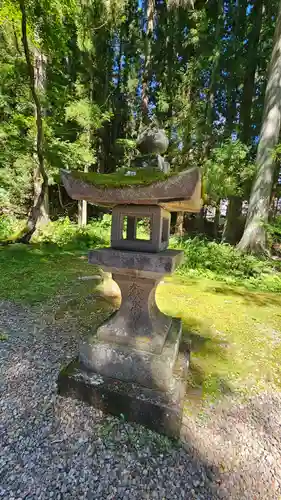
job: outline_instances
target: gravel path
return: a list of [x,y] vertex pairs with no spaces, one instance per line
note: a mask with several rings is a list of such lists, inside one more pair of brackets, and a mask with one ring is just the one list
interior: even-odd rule
[[77,352],[77,337],[70,322],[62,328],[43,312],[27,309],[7,303],[0,303],[0,334],[7,334],[8,338],[0,342],[0,372],[1,396],[0,419],[0,498],[9,499],[152,499],[257,499],[281,499],[281,465],[280,454],[281,396],[265,394],[245,406],[218,409],[199,425],[186,418],[183,434],[186,451],[167,439],[136,425],[120,423],[117,419],[108,417],[84,404],[70,399],[59,398],[56,394],[56,379],[61,365],[68,362]]

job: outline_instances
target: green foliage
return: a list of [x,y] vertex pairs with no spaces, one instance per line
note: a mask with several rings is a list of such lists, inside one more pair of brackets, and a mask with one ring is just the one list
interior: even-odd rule
[[212,198],[217,199],[226,198],[230,196],[244,196],[250,186],[255,170],[254,164],[250,161],[249,152],[249,148],[239,140],[233,141],[228,139],[220,146],[212,150],[210,159],[205,163],[204,170],[206,191],[210,194]]
[[279,263],[270,259],[260,259],[251,255],[243,254],[233,247],[229,245],[206,240],[198,237],[180,240],[174,237],[170,239],[170,244],[172,248],[178,248],[183,250],[185,255],[184,263],[178,270],[178,274],[184,277],[191,276],[196,276],[207,277],[214,280],[219,279],[236,286],[241,285],[250,289],[257,290],[277,292],[281,292],[281,267]]
[[132,139],[127,139],[123,138],[125,139],[117,139],[116,142],[116,147],[120,150],[122,151],[121,156],[123,164],[126,165],[130,166],[132,160],[136,154],[137,150],[136,149],[136,141]]
[[271,238],[271,242],[272,244],[276,242],[279,243],[281,243],[281,216],[277,216],[276,219],[266,226],[268,234]]
[[94,130],[101,127],[103,120],[109,119],[109,115],[102,114],[100,109],[97,104],[91,103],[89,99],[86,98],[71,102],[66,108],[65,113],[67,121],[76,121],[79,126],[84,130]]
[[272,271],[272,266],[265,260],[260,260],[252,256],[242,254],[232,246],[202,239],[196,237],[192,239],[183,240],[180,242],[173,240],[173,246],[177,247],[179,243],[181,248],[185,251],[185,262],[182,269],[188,269],[209,270],[219,275],[223,275],[241,278],[248,278],[257,276],[264,272],[268,272]]
[[35,243],[46,244],[51,244],[59,247],[60,248],[65,248],[82,249],[93,248],[99,245],[105,245],[109,244],[109,240],[108,227],[107,223],[99,222],[91,223],[84,227],[80,227],[67,217],[66,218],[51,222],[46,226],[38,230],[38,231],[33,240]]
[[[25,209],[28,203],[31,190],[31,174],[33,166],[32,152],[33,148],[34,117],[26,80],[25,67],[21,58],[16,53],[14,47],[9,45],[3,51],[3,37],[0,46],[0,210],[13,211],[21,216],[22,209]],[[7,19],[5,25],[11,37],[12,23]],[[0,40],[1,42],[1,27],[0,29]]]
[[49,174],[50,180],[59,178],[59,169],[66,169],[70,170],[75,169],[82,169],[94,163],[96,159],[93,152],[89,147],[88,143],[84,141],[82,136],[74,142],[67,142],[49,135],[49,141],[45,151],[46,158],[49,166]]
[[270,223],[266,224],[266,229],[267,235],[268,245],[271,250],[273,254],[277,255],[277,257],[281,258],[281,216],[277,216],[275,220]]
[[[254,170],[252,163],[256,148],[255,139],[260,126],[264,96],[266,68],[270,54],[278,1],[274,0],[262,12],[262,23],[259,29],[256,10],[259,4],[248,11],[246,1],[202,2],[194,9],[187,9],[179,2],[155,6],[155,12],[149,12],[149,3],[132,0],[84,2],[49,0],[42,2],[31,0],[26,2],[27,32],[32,64],[43,61],[39,80],[36,84],[43,115],[45,164],[50,184],[57,182],[59,169],[80,170],[94,170],[102,174],[111,173],[124,166],[129,167],[135,152],[135,140],[144,123],[148,120],[165,128],[170,140],[167,156],[175,171],[195,165],[204,166],[206,199],[212,204],[222,197],[237,196],[247,198]],[[33,201],[33,169],[36,161],[34,104],[30,89],[26,62],[21,39],[21,14],[18,3],[3,0],[0,11],[0,206],[11,212],[26,214]],[[57,189],[51,189],[50,206],[56,205]],[[144,116],[144,94],[147,94],[148,116]],[[131,177],[127,183],[138,184],[138,179]],[[152,32],[148,35],[148,15]]]
[[2,215],[1,217],[0,215],[0,241],[6,240],[8,238],[16,231],[19,229],[19,221],[13,216]]

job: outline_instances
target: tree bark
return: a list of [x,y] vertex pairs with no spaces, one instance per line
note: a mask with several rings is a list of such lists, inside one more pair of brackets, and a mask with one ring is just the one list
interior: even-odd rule
[[[239,136],[242,142],[249,144],[251,140],[251,119],[252,105],[255,88],[255,77],[258,60],[258,47],[262,22],[262,16],[263,0],[255,0],[251,15],[252,23],[252,29],[249,36],[247,55],[247,68],[245,68],[245,72],[240,109],[240,132]],[[235,245],[238,241],[240,237],[239,219],[241,214],[243,199],[236,196],[230,196],[226,220],[222,237],[222,241]],[[228,129],[231,130],[233,117],[230,111]]]
[[87,225],[87,202],[84,200],[79,200],[78,203],[78,225],[82,227]]
[[215,208],[214,225],[214,238],[218,239],[219,230],[220,212],[220,206],[221,200],[218,200],[218,201]]
[[218,72],[220,64],[222,38],[221,34],[223,29],[224,17],[223,4],[223,0],[219,0],[218,5],[218,16],[216,26],[215,34],[215,38],[217,42],[213,56],[213,62],[210,79],[209,93],[206,105],[206,131],[207,135],[204,147],[204,157],[205,161],[208,158],[212,143],[212,128],[214,112],[215,97],[216,91],[216,87]]
[[232,27],[233,39],[231,44],[233,53],[229,61],[230,65],[229,70],[232,71],[231,77],[228,81],[227,99],[228,103],[226,111],[225,131],[224,132],[225,138],[230,137],[236,128],[237,118],[238,115],[237,102],[239,95],[240,80],[238,71],[233,70],[233,66],[241,64],[242,55],[241,52],[241,42],[246,36],[245,30],[247,15],[246,17],[247,4],[248,4],[247,0],[237,0],[231,4],[230,11],[232,11]]
[[234,245],[237,243],[239,236],[239,219],[241,215],[242,207],[242,198],[235,196],[230,196],[228,202],[227,217],[225,223],[222,237],[222,241],[229,244]]
[[148,123],[148,110],[149,98],[148,94],[149,88],[149,77],[151,62],[151,45],[153,33],[154,26],[155,4],[155,0],[147,0],[147,12],[146,21],[147,21],[145,42],[144,67],[142,87],[142,93],[141,97],[142,101],[142,115],[144,123]]
[[252,19],[252,29],[249,35],[249,38],[247,54],[247,68],[245,68],[245,73],[241,103],[240,114],[240,139],[247,145],[251,139],[251,117],[252,105],[255,88],[255,78],[258,61],[258,54],[259,42],[262,24],[263,4],[263,0],[256,0],[254,3],[251,15]]
[[[34,83],[36,92],[41,95],[45,92],[46,73],[45,69],[46,65],[46,57],[35,46],[33,50],[34,56]],[[47,224],[49,221],[49,204],[48,185],[45,192],[43,203],[40,208],[40,215],[37,222],[37,226]],[[37,200],[40,195],[41,189],[41,182],[42,184],[40,169],[36,156],[35,155],[35,160],[36,166],[34,170],[34,205],[36,204]],[[38,132],[35,141],[35,151],[37,147]],[[44,110],[41,105],[41,115],[43,118]],[[35,109],[35,117],[37,120],[37,109]],[[43,129],[42,131],[42,139],[43,137]]]
[[265,96],[264,111],[263,119],[256,161],[257,168],[256,177],[252,188],[246,224],[244,233],[238,247],[242,251],[258,254],[262,254],[267,253],[266,244],[266,232],[265,225],[268,221],[271,196],[276,167],[273,152],[279,140],[281,120],[281,1],[280,3],[273,45],[273,49],[269,69],[269,73]]
[[17,241],[24,243],[28,243],[36,229],[38,222],[40,218],[42,209],[48,189],[48,177],[45,169],[43,149],[43,122],[42,117],[43,115],[40,100],[36,86],[35,68],[34,68],[31,60],[29,46],[27,36],[27,24],[25,4],[25,0],[20,0],[20,7],[22,18],[21,22],[22,34],[22,41],[28,72],[30,89],[34,103],[35,108],[36,128],[36,158],[38,169],[38,173],[42,179],[41,185],[38,191],[38,195],[34,192],[33,206],[29,214],[27,224],[24,232]]
[[[88,205],[86,200],[79,200],[78,203],[78,225],[82,227],[86,226],[87,224],[87,219]],[[84,172],[88,172],[88,168],[86,165],[84,168]],[[89,134],[89,143],[90,145],[91,138],[90,131]]]
[[175,227],[175,235],[181,237],[183,236],[183,228],[184,216],[184,212],[177,212],[177,215]]

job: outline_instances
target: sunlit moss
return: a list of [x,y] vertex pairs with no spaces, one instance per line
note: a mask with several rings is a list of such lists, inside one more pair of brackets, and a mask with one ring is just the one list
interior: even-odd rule
[[164,174],[163,172],[152,169],[139,169],[133,170],[133,169],[129,171],[135,172],[135,175],[126,175],[126,171],[122,170],[118,172],[109,174],[102,174],[94,172],[88,172],[72,171],[71,173],[73,178],[81,180],[85,182],[96,186],[100,188],[120,188],[134,186],[145,186],[150,185],[156,182],[168,180],[167,179],[172,176],[176,174],[174,173]]

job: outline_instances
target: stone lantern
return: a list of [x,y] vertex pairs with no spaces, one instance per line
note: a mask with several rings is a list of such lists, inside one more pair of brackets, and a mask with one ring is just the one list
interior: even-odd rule
[[[177,437],[180,431],[189,354],[182,346],[182,328],[180,319],[167,316],[160,311],[155,300],[156,287],[163,276],[172,274],[183,259],[183,251],[168,250],[171,211],[183,211],[196,212],[200,210],[201,198],[200,169],[192,169],[171,175],[150,184],[119,187],[100,187],[84,179],[77,178],[68,171],[62,171],[62,180],[69,195],[74,199],[83,199],[95,204],[112,208],[111,247],[89,251],[89,264],[99,265],[104,271],[112,272],[112,277],[120,287],[122,299],[121,306],[86,340],[81,341],[78,358],[60,372],[58,382],[59,393],[79,398],[104,411],[118,416],[122,414],[126,419],[140,423],[168,436]],[[145,240],[138,237],[138,223],[144,219],[149,222],[149,237]]]

